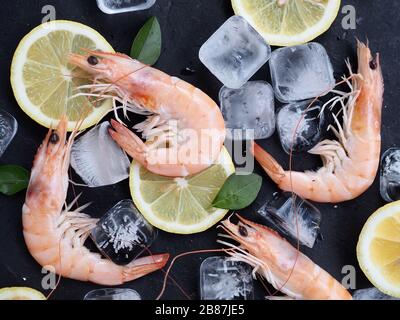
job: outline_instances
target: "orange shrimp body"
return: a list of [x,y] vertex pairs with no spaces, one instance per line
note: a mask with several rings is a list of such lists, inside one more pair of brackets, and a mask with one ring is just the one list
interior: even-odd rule
[[82,281],[88,281],[104,285],[118,285],[135,279],[162,268],[168,260],[169,254],[155,255],[137,259],[127,266],[120,266],[107,259],[103,259],[99,254],[91,252],[83,245],[98,220],[80,212],[84,207],[71,211],[72,204],[63,210],[66,199],[68,186],[68,172],[70,157],[70,152],[75,134],[74,132],[67,141],[67,120],[63,118],[55,131],[50,130],[39,149],[35,157],[28,189],[22,211],[23,231],[26,244],[30,253],[40,265],[49,270],[65,277]]
[[130,111],[149,115],[147,120],[135,126],[146,141],[145,143],[131,131],[115,120],[112,124],[113,128],[110,133],[114,140],[131,156],[151,172],[161,175],[174,177],[192,175],[203,170],[215,162],[219,155],[225,139],[225,124],[219,107],[212,99],[199,89],[184,81],[166,74],[161,71],[146,65],[123,54],[118,54],[89,51],[87,55],[70,55],[69,62],[90,74],[97,83],[81,87],[91,91],[82,95],[104,98],[111,98],[122,103],[124,111]]
[[332,128],[339,141],[327,140],[321,142],[308,152],[321,156],[323,161],[323,167],[316,171],[296,172],[285,171],[273,157],[256,144],[254,146],[254,156],[274,182],[283,190],[293,192],[304,198],[319,202],[326,202],[335,203],[354,199],[366,191],[374,181],[379,165],[381,146],[381,112],[383,101],[383,79],[378,55],[373,59],[369,48],[365,44],[358,42],[358,74],[352,76],[352,83],[348,82],[352,92],[347,97],[347,103],[340,97],[335,101],[341,103],[343,107],[343,128],[337,120],[338,130]]
[[229,219],[222,222],[222,227],[229,235],[220,235],[224,238],[229,238],[238,242],[240,247],[224,240],[217,241],[234,250],[227,250],[234,260],[242,261],[251,265],[257,273],[263,277],[277,289],[294,299],[315,300],[348,300],[352,299],[351,294],[337,281],[334,278],[272,230],[264,226],[254,223],[243,218],[239,217],[240,221],[238,225],[231,223]]

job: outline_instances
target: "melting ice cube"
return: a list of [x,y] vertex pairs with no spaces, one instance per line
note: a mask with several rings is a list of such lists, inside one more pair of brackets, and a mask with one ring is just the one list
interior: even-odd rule
[[89,292],[85,295],[84,300],[141,300],[141,295],[140,297],[139,293],[132,289],[112,288],[106,288],[104,289],[97,289]]
[[294,196],[288,192],[284,192],[282,193],[275,193],[270,201],[269,201],[258,210],[258,214],[271,226],[288,235],[295,239],[298,239],[302,244],[312,248],[319,233],[319,229],[321,221],[321,214],[319,210],[310,203],[296,195]]
[[304,100],[324,95],[335,86],[335,80],[333,74],[333,69],[328,55],[324,47],[317,43],[309,43],[303,45],[278,49],[273,52],[270,61],[270,65],[272,81],[276,97],[282,102],[291,102]]
[[271,48],[257,31],[243,18],[239,16],[233,16],[226,21],[204,44],[201,48],[199,53],[199,57],[203,64],[227,87],[237,89],[246,83],[269,59],[271,54]]
[[149,8],[155,4],[156,0],[97,0],[98,7],[105,13],[109,14],[113,14],[126,12],[133,11],[144,10]]
[[157,235],[157,230],[150,225],[143,217],[136,208],[131,200],[122,200],[107,212],[99,221],[91,233],[92,238],[101,252],[107,257],[117,264],[121,265],[125,265],[135,259],[153,243]]
[[[264,139],[269,137],[275,132],[275,121],[274,98],[272,87],[267,82],[261,81],[250,81],[239,89],[231,89],[224,86],[220,91],[219,95],[222,113],[224,117],[227,129],[242,129],[239,138],[256,139]],[[233,139],[237,139],[236,130],[232,130],[231,135]]]
[[103,122],[85,134],[74,143],[71,152],[71,165],[76,172],[89,187],[97,187],[115,184],[123,180],[128,178],[129,174],[130,161],[122,149],[114,141],[108,133],[109,123]]
[[400,299],[390,296],[387,295],[383,293],[373,286],[372,288],[363,289],[357,290],[353,293],[353,299],[356,300],[400,300]]
[[390,202],[400,200],[400,148],[391,148],[384,153],[381,159],[381,164],[380,187],[380,193],[384,200]]
[[1,157],[15,136],[18,128],[18,125],[16,119],[10,114],[2,109],[0,109],[0,157]]
[[277,115],[277,131],[278,131],[281,144],[285,152],[289,154],[293,146],[293,152],[297,152],[308,151],[320,141],[322,133],[324,121],[323,114],[319,115],[321,109],[321,105],[319,102],[315,103],[309,108],[309,106],[312,101],[305,101],[301,102],[296,102],[283,106],[279,111]]
[[234,261],[226,257],[209,257],[202,262],[200,269],[200,292],[202,300],[248,300],[253,298],[253,283],[251,267],[243,262]]

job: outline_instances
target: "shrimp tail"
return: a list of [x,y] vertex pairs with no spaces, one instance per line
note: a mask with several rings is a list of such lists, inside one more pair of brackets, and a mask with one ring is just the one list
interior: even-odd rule
[[160,269],[164,267],[169,259],[170,255],[166,253],[167,254],[163,254],[155,255],[139,258],[135,260],[126,266],[124,267],[123,274],[123,281],[126,282],[131,281],[151,273]]
[[283,169],[275,159],[267,152],[254,142],[253,141],[253,146],[252,151],[255,158],[260,164],[266,172],[271,178],[278,186],[285,175],[285,171]]
[[115,142],[133,158],[141,164],[146,165],[145,153],[147,148],[143,141],[129,129],[117,121],[111,119],[112,128],[109,129],[109,133]]

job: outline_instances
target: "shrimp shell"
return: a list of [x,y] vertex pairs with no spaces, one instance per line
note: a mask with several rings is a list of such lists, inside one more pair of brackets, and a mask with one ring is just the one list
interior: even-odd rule
[[[125,115],[129,111],[148,115],[147,119],[134,127],[146,141],[146,144],[134,133],[124,126],[115,112],[118,121],[113,121],[110,133],[114,140],[132,157],[150,171],[160,175],[173,177],[193,175],[207,168],[216,161],[221,151],[225,138],[225,123],[218,105],[207,95],[199,89],[180,79],[173,77],[122,54],[106,53],[88,50],[88,55],[71,54],[69,58],[69,62],[91,74],[95,83],[81,87],[90,91],[79,95],[94,96],[100,99],[109,98],[122,103]],[[93,55],[97,59],[90,59]],[[93,60],[97,62],[94,66]]]
[[[319,170],[302,172],[294,171],[285,171],[282,167],[271,155],[256,144],[254,144],[254,156],[274,182],[283,190],[293,192],[304,198],[319,202],[328,202],[335,203],[354,199],[366,191],[372,184],[376,176],[379,165],[381,146],[381,115],[384,87],[379,55],[373,58],[369,48],[364,44],[358,41],[358,74],[351,74],[352,82],[345,80],[351,90],[351,94],[343,94],[332,100],[334,104],[341,103],[343,110],[343,126],[339,125],[339,120],[335,117],[337,129],[331,127],[338,140],[324,140],[315,146],[309,153],[322,156],[323,166]],[[352,71],[348,63],[349,70]]]
[[119,285],[140,277],[164,267],[169,258],[169,254],[161,254],[137,259],[125,266],[116,265],[112,261],[102,258],[100,254],[91,252],[83,245],[98,220],[80,212],[88,206],[86,205],[75,210],[70,210],[75,202],[63,209],[67,194],[68,186],[68,172],[71,148],[76,132],[72,133],[69,139],[66,139],[67,129],[67,119],[63,118],[55,131],[50,130],[38,151],[35,157],[25,201],[22,211],[23,232],[26,244],[30,253],[42,267],[65,277],[81,281],[88,281],[103,285]]
[[[351,294],[336,280],[324,270],[295,248],[291,244],[267,227],[255,223],[247,220],[239,216],[240,221],[238,225],[233,224],[229,219],[222,222],[222,227],[229,235],[222,234],[222,239],[217,241],[234,250],[227,250],[227,253],[231,255],[232,259],[250,264],[254,269],[254,273],[258,273],[270,283],[278,290],[295,299],[316,300],[347,300],[352,299]],[[227,238],[237,241],[240,245],[239,247],[225,240]]]

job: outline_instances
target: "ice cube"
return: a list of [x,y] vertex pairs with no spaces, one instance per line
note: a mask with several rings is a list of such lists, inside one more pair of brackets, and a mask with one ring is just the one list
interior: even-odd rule
[[[267,82],[261,81],[250,81],[239,89],[231,89],[225,86],[221,88],[219,96],[222,113],[224,117],[227,129],[242,129],[241,137],[249,139],[264,139],[269,137],[275,132],[275,121],[274,98],[272,87]],[[237,136],[232,130],[231,135],[234,139]]]
[[301,102],[297,102],[285,105],[279,111],[277,115],[277,129],[281,144],[285,152],[289,154],[293,147],[293,152],[297,152],[308,151],[320,141],[322,133],[324,121],[323,114],[319,115],[322,107],[320,102],[316,102],[309,108],[309,106],[312,101],[305,101]]
[[126,12],[142,10],[147,9],[151,7],[155,4],[156,0],[97,0],[98,7],[105,13],[109,14],[113,14]]
[[257,31],[243,18],[239,16],[233,16],[226,21],[202,46],[199,53],[199,57],[203,64],[227,87],[237,89],[244,85],[268,60],[271,55],[271,48]]
[[0,157],[2,156],[11,142],[15,136],[18,128],[18,125],[16,119],[10,114],[4,110],[0,108]]
[[304,100],[324,95],[335,86],[335,80],[333,74],[333,69],[328,55],[324,47],[317,43],[309,43],[303,45],[278,49],[273,52],[270,61],[270,66],[272,81],[276,97],[282,102],[291,102]]
[[390,202],[400,200],[400,148],[389,148],[383,155],[381,159],[381,164],[380,187],[380,193],[384,200]]
[[400,299],[390,296],[387,295],[383,293],[373,286],[372,288],[362,289],[356,290],[353,294],[353,299],[356,300],[400,300]]
[[124,152],[111,137],[108,132],[109,122],[103,122],[85,134],[74,143],[71,153],[71,165],[76,172],[89,187],[97,187],[115,184],[123,180],[128,178],[129,174],[130,161]]
[[234,261],[229,258],[216,256],[217,257],[209,257],[202,262],[200,269],[200,292],[202,300],[248,300],[253,298],[253,286],[252,271],[250,266],[242,262]]
[[98,222],[96,226],[91,233],[91,237],[99,249],[104,255],[117,264],[121,265],[125,265],[129,263],[151,246],[157,235],[157,230],[150,225],[143,217],[136,208],[131,200],[122,200],[107,212]]
[[313,247],[319,233],[319,229],[321,221],[321,213],[314,205],[296,195],[292,195],[290,192],[274,193],[272,199],[270,200],[258,210],[258,213],[269,226],[277,229],[281,232],[290,236],[294,239],[298,239],[300,243],[311,248]]
[[85,295],[84,300],[141,300],[141,297],[138,292],[132,289],[114,288],[107,288],[103,289],[97,289],[89,292]]

